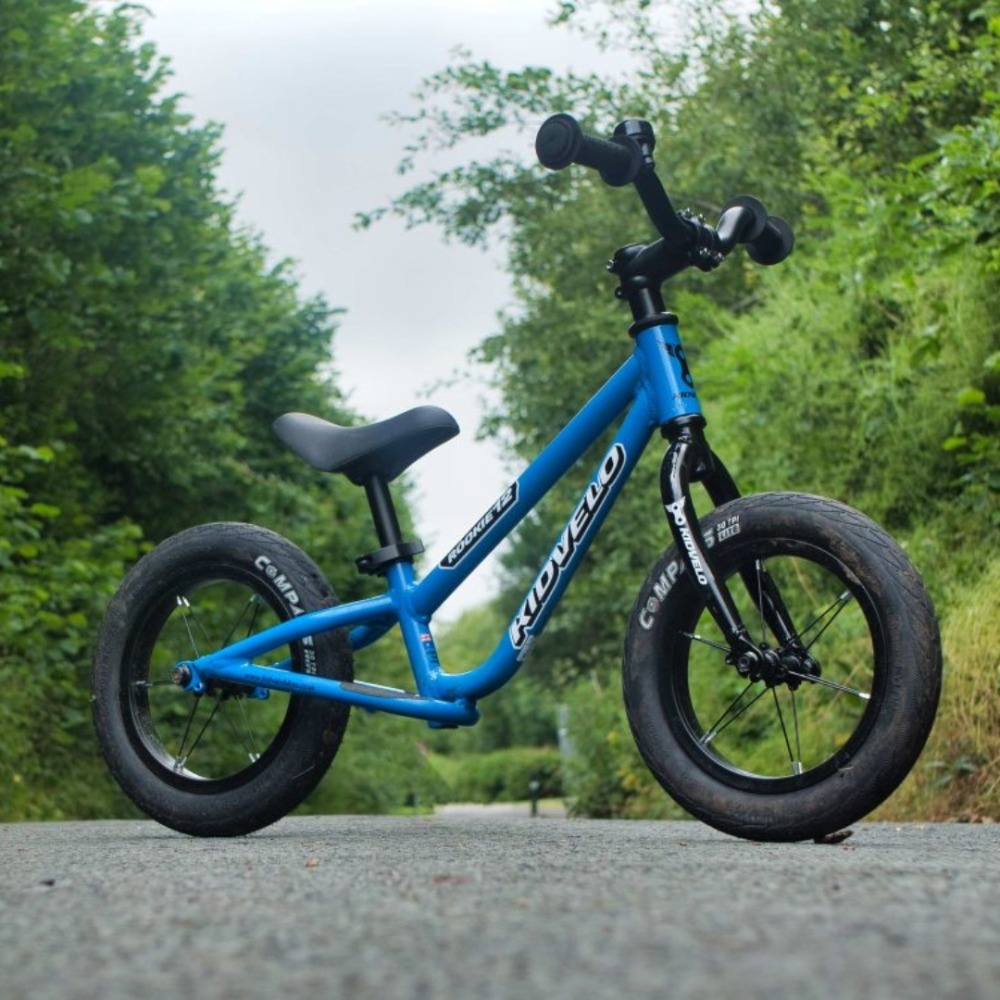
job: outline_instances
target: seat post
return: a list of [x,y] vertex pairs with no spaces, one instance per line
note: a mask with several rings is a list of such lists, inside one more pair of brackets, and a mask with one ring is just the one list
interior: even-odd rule
[[395,508],[388,485],[382,476],[373,473],[364,480],[364,487],[380,547],[377,551],[362,557],[355,562],[360,572],[373,575],[382,573],[388,566],[401,561],[412,562],[415,556],[425,550],[420,541],[404,542]]
[[401,532],[394,504],[388,485],[380,476],[372,475],[365,480],[364,487],[378,539],[382,547],[397,545],[402,539]]

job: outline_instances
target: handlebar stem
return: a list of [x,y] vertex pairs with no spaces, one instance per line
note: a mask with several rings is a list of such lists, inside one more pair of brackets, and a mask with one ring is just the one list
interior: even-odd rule
[[634,186],[651,221],[667,243],[679,250],[688,246],[693,235],[690,229],[678,215],[668,195],[654,169],[650,167],[635,179]]
[[791,252],[794,240],[791,228],[783,220],[770,217],[758,199],[743,195],[727,205],[716,229],[688,211],[677,213],[656,173],[653,152],[657,142],[650,122],[630,118],[617,125],[610,141],[585,134],[575,119],[566,114],[556,114],[545,121],[537,133],[535,147],[541,164],[558,171],[574,163],[598,170],[603,180],[612,187],[633,184],[650,219],[662,238],[647,246],[629,246],[618,252],[608,268],[621,279],[616,295],[629,301],[637,320],[663,311],[660,287],[664,281],[690,266],[706,272],[715,269],[738,244],[745,244],[753,261],[768,265],[780,262]]
[[619,284],[615,292],[615,296],[628,302],[634,321],[638,324],[665,314],[666,310],[662,296],[660,272],[663,240],[648,246],[635,244],[621,248],[608,263],[608,270],[619,277]]

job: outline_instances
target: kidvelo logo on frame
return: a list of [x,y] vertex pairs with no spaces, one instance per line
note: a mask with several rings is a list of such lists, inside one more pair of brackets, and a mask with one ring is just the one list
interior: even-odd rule
[[513,646],[523,652],[519,659],[526,657],[531,638],[530,631],[542,614],[556,587],[558,581],[576,552],[580,542],[592,524],[597,513],[603,505],[625,465],[626,451],[620,443],[615,443],[607,454],[598,471],[549,556],[518,613],[510,625],[508,634]]
[[708,582],[704,566],[700,557],[698,546],[685,511],[686,497],[682,496],[679,500],[664,505],[666,511],[672,519],[678,531],[684,547],[687,552],[691,568],[699,584],[706,586]]
[[680,371],[680,375],[685,384],[694,389],[694,381],[687,362],[685,352],[683,348],[680,344],[672,344],[664,341],[663,346],[667,354],[676,361]]

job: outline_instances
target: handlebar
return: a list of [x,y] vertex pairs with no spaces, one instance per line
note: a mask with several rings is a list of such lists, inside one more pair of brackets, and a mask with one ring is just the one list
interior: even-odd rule
[[767,265],[780,264],[791,252],[795,243],[791,227],[782,219],[771,216],[757,199],[745,196],[734,199],[725,208],[715,228],[689,212],[676,212],[656,173],[653,158],[655,139],[652,127],[648,122],[630,118],[617,126],[610,141],[585,134],[576,120],[567,114],[556,114],[545,121],[537,133],[535,147],[539,161],[549,169],[560,170],[576,163],[597,170],[609,186],[634,185],[652,222],[662,237],[661,241],[645,249],[644,266],[651,266],[650,276],[662,281],[690,265],[707,271],[717,266],[738,244],[746,245],[749,256],[757,263]]
[[567,114],[556,114],[547,119],[537,133],[535,147],[539,161],[546,167],[553,170],[561,170],[572,164],[577,164],[597,170],[609,186],[623,186],[633,182],[644,165],[640,147],[627,137],[614,138],[610,141],[585,134],[576,120]]

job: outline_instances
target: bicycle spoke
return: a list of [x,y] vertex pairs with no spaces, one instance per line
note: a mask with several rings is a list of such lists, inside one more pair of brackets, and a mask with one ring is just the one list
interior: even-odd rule
[[240,729],[227,713],[223,711],[222,716],[226,721],[236,738],[240,743],[248,759],[253,762],[259,759],[260,753],[257,749],[257,742],[245,709],[245,698],[236,695],[235,699],[245,731],[245,738]]
[[176,604],[181,610],[181,618],[195,657],[196,659],[200,655],[191,624],[192,610],[190,603],[184,595],[177,595],[176,600]]
[[227,646],[232,642],[234,637],[249,608],[250,610],[250,617],[248,622],[244,631],[243,637],[247,637],[253,633],[258,618],[260,613],[262,602],[257,594],[253,594],[248,601],[246,605],[223,642],[219,648]]
[[867,692],[852,688],[824,677],[804,674],[793,671],[788,671],[788,676],[807,682],[839,691],[856,697],[867,702],[871,699],[871,694]]
[[[799,741],[797,719],[797,715],[794,723],[796,748],[793,750],[778,696],[776,688],[770,688],[773,698],[783,738],[787,751],[793,774],[802,774],[801,752],[798,745]],[[793,702],[793,715],[794,713],[794,700]]]
[[177,751],[174,755],[175,759],[175,770],[179,770],[183,768],[187,759],[187,755],[184,750],[194,719],[200,705],[202,695],[197,695],[194,699],[191,710],[188,715],[184,730],[181,736]]
[[[219,710],[221,702],[221,697],[217,697],[210,713],[191,745],[186,754],[182,756],[178,755],[174,770],[179,770],[186,767],[187,762],[201,741],[213,719],[214,719]],[[201,699],[199,697],[194,710],[191,714],[181,745],[182,749],[190,728],[190,725]]]
[[766,624],[764,608],[763,585],[763,560],[757,558],[754,565],[757,582],[757,598],[756,603],[760,618],[760,644],[766,640]]
[[701,735],[699,742],[703,745],[708,745],[719,735],[758,701],[765,694],[767,689],[763,689],[747,703],[737,709],[744,697],[754,687],[754,682],[750,682],[736,697],[708,730]]
[[844,590],[831,605],[813,619],[807,627],[799,635],[804,641],[808,632],[827,616],[830,616],[821,629],[808,643],[805,647],[807,653],[836,619],[853,598],[849,591]]
[[801,774],[803,770],[802,758],[801,739],[797,706],[796,693],[794,689],[789,688],[795,738],[795,745],[796,749],[795,760],[798,763],[793,763],[793,771],[797,774]]
[[700,635],[692,633],[683,632],[679,633],[688,639],[723,652],[728,655],[730,652],[730,646],[711,640],[707,639]]

